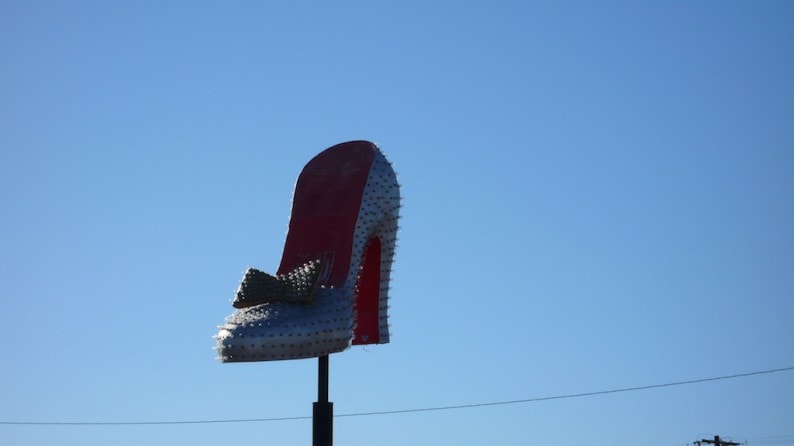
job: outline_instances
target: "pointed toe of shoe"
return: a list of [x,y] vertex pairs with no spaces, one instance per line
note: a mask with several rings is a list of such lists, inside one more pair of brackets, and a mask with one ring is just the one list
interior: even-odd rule
[[309,305],[290,303],[271,303],[237,310],[229,316],[215,337],[218,357],[222,362],[245,362],[311,358],[341,351],[349,346],[352,338],[353,322],[349,308],[345,310],[344,299],[327,292],[320,301]]

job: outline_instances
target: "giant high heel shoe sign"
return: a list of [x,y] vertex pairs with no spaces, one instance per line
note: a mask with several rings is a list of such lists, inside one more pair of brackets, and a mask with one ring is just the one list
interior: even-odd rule
[[387,317],[390,273],[394,253],[400,203],[399,185],[392,167],[376,145],[366,141],[354,141],[336,145],[315,156],[303,169],[296,184],[288,233],[280,265],[274,276],[251,267],[246,271],[233,302],[236,311],[228,317],[215,337],[219,359],[224,362],[247,362],[322,357],[345,349],[350,345],[389,343],[389,327]]

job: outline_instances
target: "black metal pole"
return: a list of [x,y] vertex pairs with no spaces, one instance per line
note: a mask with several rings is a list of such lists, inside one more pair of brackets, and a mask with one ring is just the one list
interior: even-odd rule
[[313,404],[313,446],[332,446],[333,442],[333,403],[329,402],[329,357],[327,355],[319,357],[318,374],[318,401]]

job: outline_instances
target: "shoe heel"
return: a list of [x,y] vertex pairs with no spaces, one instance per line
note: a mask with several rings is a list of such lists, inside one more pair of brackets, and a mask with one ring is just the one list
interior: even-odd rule
[[394,208],[389,214],[385,216],[371,238],[368,239],[363,250],[361,264],[355,290],[355,301],[354,306],[356,317],[356,323],[354,328],[353,345],[382,344],[389,342],[389,329],[388,316],[391,267],[394,257],[398,224],[397,208]]

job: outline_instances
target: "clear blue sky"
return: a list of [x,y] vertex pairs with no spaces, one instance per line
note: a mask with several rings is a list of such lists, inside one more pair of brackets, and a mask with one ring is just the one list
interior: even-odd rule
[[[331,357],[331,395],[337,415],[526,399],[667,383],[794,366],[794,3],[786,1],[554,2],[1,2],[0,17],[0,332],[4,346],[0,369],[0,421],[79,422],[189,421],[310,416],[316,393],[315,360],[222,365],[214,360],[212,335],[231,309],[230,300],[246,266],[275,271],[283,247],[294,180],[306,161],[326,147],[355,138],[376,141],[393,161],[403,183],[404,209],[393,283],[392,344],[355,348]],[[338,445],[590,444],[672,446],[720,435],[757,444],[794,444],[794,371],[720,381],[564,400],[421,413],[337,418],[334,437]],[[1,444],[126,445],[311,444],[311,421],[301,420],[246,423],[138,426],[0,426]]]

